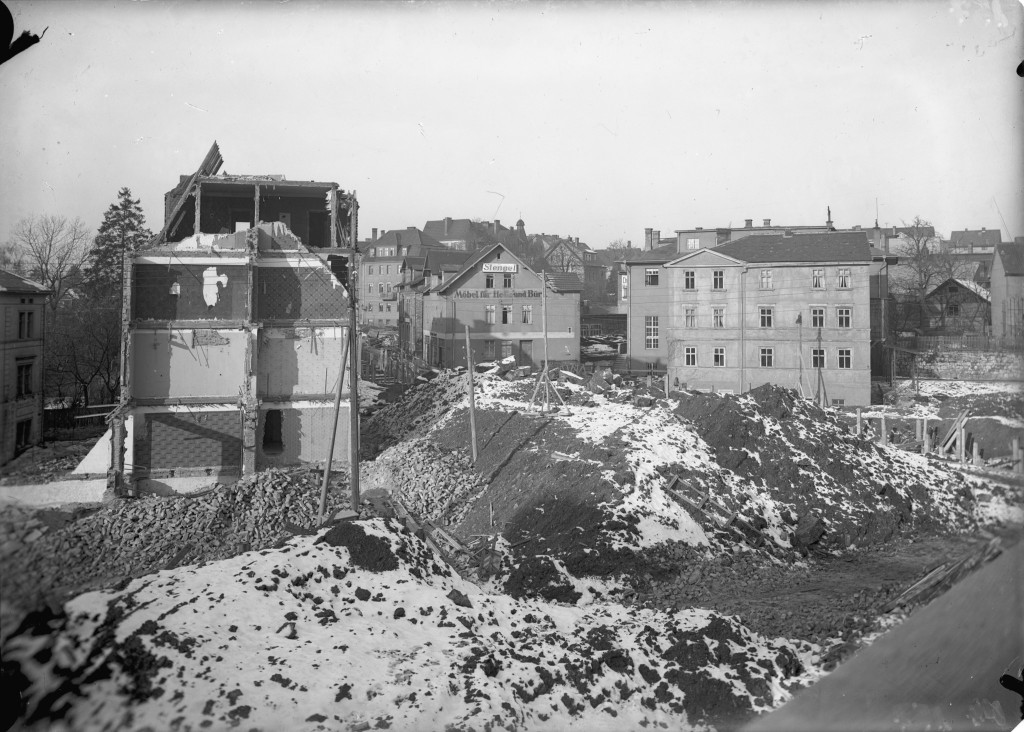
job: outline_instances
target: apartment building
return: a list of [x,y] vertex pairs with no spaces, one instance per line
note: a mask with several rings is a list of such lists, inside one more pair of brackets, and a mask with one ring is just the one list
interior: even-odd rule
[[675,242],[649,252],[642,259],[624,263],[628,271],[628,337],[630,369],[642,373],[667,373],[674,387],[740,393],[767,383],[798,389],[801,393],[837,404],[864,405],[871,403],[871,284],[873,255],[865,232],[783,234],[752,235],[709,249],[699,249],[677,257]]
[[[334,422],[333,398],[342,368],[341,351],[349,313],[349,296],[324,259],[340,249],[311,245],[354,241],[355,198],[329,182],[291,183],[265,176],[216,176],[219,161],[208,158],[188,186],[179,189],[163,230],[147,250],[126,255],[122,402],[115,415],[115,429],[123,419],[126,445],[131,454],[126,477],[137,485],[149,485],[174,476],[236,476],[267,467],[325,461]],[[347,418],[342,414],[333,460],[347,462]],[[243,201],[254,208],[222,218],[220,213]],[[178,212],[194,208],[198,214],[184,227]],[[112,465],[119,470],[118,442],[115,436]],[[301,235],[287,226],[300,222]]]
[[32,445],[42,441],[43,424],[43,365],[45,330],[45,306],[49,291],[47,287],[5,270],[0,270],[0,351],[3,355],[0,363],[0,465],[4,464]]
[[365,248],[359,259],[359,322],[364,325],[378,327],[398,327],[399,322],[398,301],[398,286],[402,281],[402,263],[408,257],[421,258],[428,249],[446,249],[437,240],[414,227],[384,232],[379,239],[375,236]]

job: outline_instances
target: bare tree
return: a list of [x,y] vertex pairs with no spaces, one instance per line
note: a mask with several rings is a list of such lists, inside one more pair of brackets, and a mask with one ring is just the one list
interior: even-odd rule
[[50,299],[51,315],[55,316],[58,306],[67,296],[70,289],[80,280],[82,267],[88,257],[89,247],[89,233],[84,223],[78,218],[71,220],[64,216],[54,215],[42,215],[20,220],[13,229],[9,245],[15,257],[20,256],[27,276],[47,286],[53,293]]

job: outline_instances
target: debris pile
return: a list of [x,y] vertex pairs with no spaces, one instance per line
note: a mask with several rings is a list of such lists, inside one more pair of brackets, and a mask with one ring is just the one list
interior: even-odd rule
[[[3,564],[0,589],[5,605],[26,609],[59,602],[84,590],[111,586],[122,580],[173,566],[227,558],[245,551],[269,548],[296,529],[314,525],[319,505],[321,471],[305,469],[290,471],[272,469],[243,478],[233,486],[220,485],[192,496],[156,497],[133,500],[116,500],[53,531],[40,522],[25,521],[22,508],[4,505],[0,530],[0,560]],[[337,475],[328,496],[328,511],[346,507],[349,499],[345,488],[339,488]],[[347,476],[342,475],[342,484],[347,486]]]
[[379,489],[388,491],[419,518],[445,524],[459,523],[467,515],[470,500],[482,491],[486,484],[479,474],[473,470],[471,462],[464,452],[444,451],[424,438],[415,438],[385,450],[375,460],[362,463],[360,475],[361,489],[366,492]]
[[266,729],[507,729],[637,729],[736,723],[787,700],[794,689],[812,679],[815,649],[809,644],[767,639],[750,631],[736,619],[698,608],[672,614],[611,604],[569,608],[485,593],[438,564],[422,542],[394,522],[378,519],[342,524],[316,537],[296,537],[280,548],[136,580],[112,593],[87,593],[67,603],[65,616],[36,618],[4,645],[4,659],[17,664],[26,693],[27,729],[47,729],[56,718],[71,728],[173,729],[179,724]]

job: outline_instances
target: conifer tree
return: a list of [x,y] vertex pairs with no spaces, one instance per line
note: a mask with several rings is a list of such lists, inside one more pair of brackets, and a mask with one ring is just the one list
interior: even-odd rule
[[137,251],[143,248],[153,235],[145,225],[145,218],[138,199],[133,199],[129,188],[125,187],[118,192],[118,200],[108,208],[89,255],[89,261],[83,285],[86,294],[92,298],[119,298],[121,277],[122,257],[125,250]]

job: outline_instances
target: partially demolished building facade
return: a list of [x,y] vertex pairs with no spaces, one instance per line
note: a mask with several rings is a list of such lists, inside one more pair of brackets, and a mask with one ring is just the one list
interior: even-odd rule
[[[326,460],[335,419],[333,401],[342,367],[342,353],[350,306],[348,292],[332,273],[325,258],[356,241],[356,198],[333,183],[285,181],[281,176],[217,176],[221,156],[215,145],[199,170],[167,194],[164,229],[146,250],[126,255],[123,320],[122,404],[115,420],[124,418],[124,480],[143,485],[173,477],[238,475],[269,467]],[[347,409],[343,404],[333,459],[347,464]],[[118,441],[115,435],[112,468],[118,470]],[[351,383],[346,373],[344,392]]]

